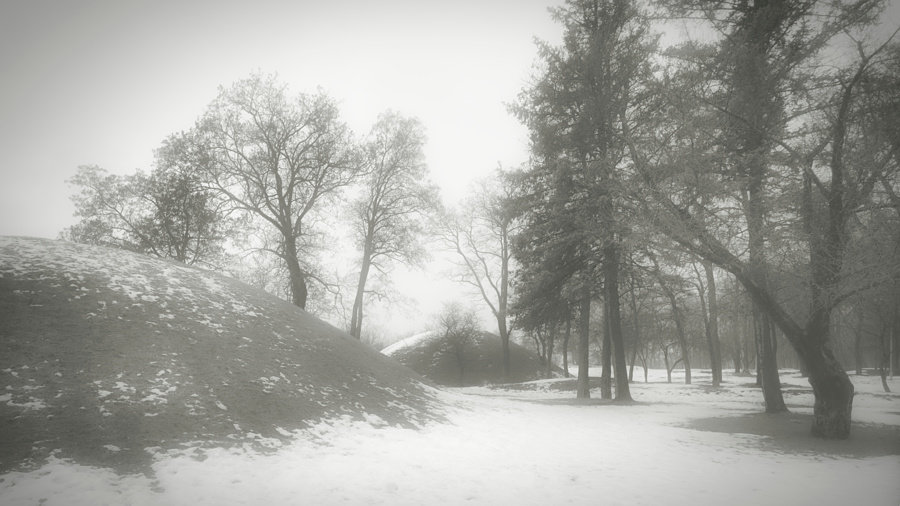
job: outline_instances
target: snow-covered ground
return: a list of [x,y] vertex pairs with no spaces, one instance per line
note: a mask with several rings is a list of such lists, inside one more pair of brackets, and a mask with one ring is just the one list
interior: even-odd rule
[[[12,472],[0,477],[0,505],[196,504],[305,505],[358,504],[419,505],[489,504],[494,505],[621,504],[688,504],[892,505],[900,504],[900,455],[860,456],[851,451],[854,441],[830,442],[825,451],[795,451],[771,443],[766,436],[698,430],[687,426],[691,419],[752,414],[761,411],[760,392],[746,385],[752,378],[726,377],[727,387],[712,391],[701,374],[694,385],[665,384],[663,371],[651,371],[651,383],[632,383],[636,405],[573,402],[571,393],[549,389],[551,381],[535,382],[529,390],[461,389],[440,393],[451,405],[448,423],[430,425],[418,430],[381,426],[374,417],[369,423],[334,420],[300,433],[295,442],[268,456],[241,450],[194,450],[157,458],[154,478],[138,475],[119,476],[110,471],[54,459],[33,473]],[[882,395],[878,377],[853,377],[857,390],[854,412],[856,422],[900,425],[900,395]],[[794,413],[810,413],[811,395],[797,390],[807,384],[794,373],[784,373],[786,400]],[[899,377],[890,383],[894,391],[900,390]]]

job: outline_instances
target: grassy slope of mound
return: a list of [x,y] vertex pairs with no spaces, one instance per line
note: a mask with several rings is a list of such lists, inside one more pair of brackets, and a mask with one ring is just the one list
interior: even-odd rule
[[87,464],[107,465],[127,470],[144,466],[155,452],[192,445],[242,444],[253,440],[264,446],[322,419],[345,416],[411,426],[429,420],[437,402],[416,375],[342,332],[283,301],[231,279],[212,273],[122,251],[47,240],[0,237],[0,467],[0,471],[36,464],[51,452]]
[[435,332],[425,332],[408,338],[385,348],[382,352],[438,384],[452,386],[467,386],[509,382],[519,382],[533,380],[542,377],[543,368],[537,355],[533,352],[515,343],[510,343],[510,378],[504,378],[502,362],[502,346],[499,336],[485,332],[479,333],[477,337],[462,348],[462,370],[453,344]]

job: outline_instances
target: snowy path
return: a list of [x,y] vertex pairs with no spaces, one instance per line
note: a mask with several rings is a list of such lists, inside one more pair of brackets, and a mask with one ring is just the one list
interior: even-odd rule
[[[268,456],[221,450],[207,452],[205,460],[182,456],[160,459],[155,466],[157,482],[141,476],[119,477],[110,472],[56,461],[35,472],[5,474],[0,483],[0,504],[74,504],[310,504],[455,505],[459,504],[528,505],[585,504],[686,504],[897,505],[900,499],[900,455],[862,458],[774,451],[761,444],[762,436],[701,431],[677,427],[692,418],[758,412],[758,392],[734,386],[725,393],[706,391],[699,386],[635,383],[633,393],[642,403],[630,406],[572,403],[571,394],[546,391],[500,392],[474,388],[442,394],[455,406],[449,414],[452,423],[429,426],[419,431],[346,422],[318,425],[290,446]],[[897,396],[858,397],[856,411],[860,418],[897,425]],[[862,378],[857,390],[877,392],[875,382]]]

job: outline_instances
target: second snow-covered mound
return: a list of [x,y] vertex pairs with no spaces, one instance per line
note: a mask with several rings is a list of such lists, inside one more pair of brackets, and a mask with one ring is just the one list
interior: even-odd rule
[[0,237],[0,419],[0,471],[35,463],[52,453],[85,463],[130,468],[142,466],[154,453],[186,446],[255,443],[277,445],[279,439],[324,419],[343,417],[410,426],[430,419],[437,402],[419,377],[347,335],[290,304],[224,276],[123,251],[48,240]]
[[510,343],[510,376],[505,378],[503,369],[501,340],[496,334],[481,332],[464,342],[460,342],[434,331],[431,331],[409,337],[383,349],[382,353],[396,360],[438,384],[450,386],[464,386],[527,381],[540,378],[544,369],[537,354],[515,343]]

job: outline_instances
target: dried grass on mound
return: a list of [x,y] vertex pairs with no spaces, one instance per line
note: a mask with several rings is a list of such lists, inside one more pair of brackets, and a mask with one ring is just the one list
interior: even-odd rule
[[406,339],[387,348],[381,352],[438,384],[455,387],[507,383],[515,383],[532,380],[543,377],[545,367],[534,352],[515,343],[510,343],[510,378],[504,376],[502,357],[502,344],[499,336],[483,331],[464,345],[460,356],[457,349],[451,341],[435,332],[429,332]]
[[294,432],[328,418],[349,417],[381,424],[416,426],[439,417],[439,403],[416,375],[335,328],[284,301],[220,275],[122,251],[39,239],[0,238],[0,437],[0,472],[39,465],[50,453],[86,464],[113,467],[121,471],[144,470],[156,454],[185,447],[251,444],[259,448],[276,447]]

